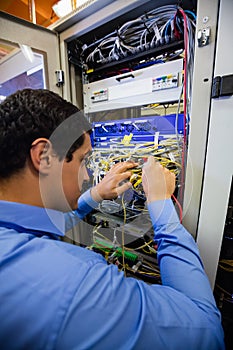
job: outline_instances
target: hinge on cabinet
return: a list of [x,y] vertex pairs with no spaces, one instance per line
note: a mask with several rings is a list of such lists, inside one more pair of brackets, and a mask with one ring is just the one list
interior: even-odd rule
[[56,86],[57,85],[59,87],[63,85],[64,85],[64,71],[60,70],[59,70],[55,71],[56,76],[57,80]]
[[223,96],[229,96],[233,95],[233,74],[229,75],[222,76],[218,76],[213,79],[212,92],[211,97],[213,98],[217,98]]

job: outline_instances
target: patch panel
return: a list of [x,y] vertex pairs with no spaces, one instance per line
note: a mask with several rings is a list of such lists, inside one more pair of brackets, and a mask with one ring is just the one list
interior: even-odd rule
[[182,135],[184,128],[184,121],[183,114],[172,114],[165,116],[149,116],[140,118],[126,119],[121,119],[113,121],[106,121],[93,123],[93,133],[92,137],[93,141],[93,145],[97,147],[101,145],[102,146],[101,142],[111,142],[112,140],[122,138],[126,135],[132,134],[131,141],[135,143],[139,142],[149,142],[154,141],[155,134],[157,133],[158,139],[159,141],[175,135]]

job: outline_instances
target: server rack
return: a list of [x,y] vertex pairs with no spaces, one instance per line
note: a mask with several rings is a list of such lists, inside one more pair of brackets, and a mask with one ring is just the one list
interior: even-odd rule
[[[231,154],[232,148],[230,130],[232,130],[232,118],[230,119],[229,112],[232,108],[232,97],[220,97],[213,100],[211,94],[214,76],[232,75],[231,47],[230,43],[232,3],[230,0],[210,0],[203,2],[197,1],[197,18],[194,69],[192,87],[191,115],[184,198],[184,214],[183,223],[197,240],[210,282],[214,286],[223,235],[231,182],[232,170]],[[35,49],[46,53],[47,69],[47,87],[61,94],[65,98],[82,107],[82,95],[78,92],[82,90],[82,82],[73,64],[69,63],[67,47],[73,40],[86,35],[91,31],[102,28],[122,16],[126,18],[131,13],[160,5],[156,2],[144,0],[114,1],[105,0],[97,1],[89,1],[65,19],[58,22],[49,31],[5,15],[1,15],[0,30],[2,39],[26,44]],[[65,78],[64,84],[57,84],[55,71],[63,70]],[[205,41],[207,32],[211,33],[206,43]]]

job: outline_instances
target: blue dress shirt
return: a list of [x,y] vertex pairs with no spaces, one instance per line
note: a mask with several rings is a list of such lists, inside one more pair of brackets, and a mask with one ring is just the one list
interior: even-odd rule
[[[113,265],[108,265],[102,256],[86,249],[60,241],[58,237],[64,235],[66,223],[65,215],[58,211],[0,200],[0,349],[5,350],[17,349],[40,350],[52,349],[67,350],[107,349],[118,350],[122,349],[191,350],[211,350],[224,349],[223,335],[219,311],[216,307],[212,292],[202,266],[197,247],[192,237],[179,222],[171,200],[152,202],[148,206],[158,246],[158,257],[163,285],[150,285],[133,278],[127,278]],[[78,214],[82,219],[96,204],[87,192],[80,198]]]

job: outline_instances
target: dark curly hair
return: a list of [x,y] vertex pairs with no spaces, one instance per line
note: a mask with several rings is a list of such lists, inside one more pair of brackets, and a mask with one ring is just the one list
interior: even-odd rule
[[[36,139],[42,137],[50,139],[50,137],[58,127],[63,122],[75,114],[76,118],[65,126],[60,133],[60,137],[61,141],[59,143],[53,142],[53,147],[60,159],[64,159],[68,162],[72,160],[72,155],[75,150],[82,146],[84,139],[84,132],[91,133],[91,125],[81,113],[78,108],[69,102],[64,100],[57,94],[48,90],[40,89],[36,90],[30,89],[24,89],[17,92],[6,98],[4,102],[0,105],[0,178],[6,178],[20,171],[25,166],[27,158],[29,154],[32,142]],[[70,136],[70,131],[72,134],[70,139],[74,141],[71,146],[67,148],[67,140]]]

